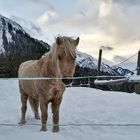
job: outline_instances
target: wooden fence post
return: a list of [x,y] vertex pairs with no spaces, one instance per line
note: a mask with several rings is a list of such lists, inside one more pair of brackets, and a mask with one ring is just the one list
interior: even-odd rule
[[99,52],[98,64],[97,75],[98,76],[100,76],[101,72],[100,73],[101,65],[102,53],[102,49],[100,49]]
[[138,57],[137,66],[137,75],[140,75],[140,50],[138,53]]
[[[138,53],[137,67],[137,75],[140,75],[140,50]],[[135,92],[138,94],[140,94],[140,83],[138,82],[139,83],[135,83]]]

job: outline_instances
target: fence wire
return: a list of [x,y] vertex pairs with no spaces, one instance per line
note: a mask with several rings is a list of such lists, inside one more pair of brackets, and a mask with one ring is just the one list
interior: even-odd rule
[[[70,123],[66,124],[60,124],[56,126],[60,126],[65,127],[74,126],[79,127],[86,126],[101,127],[140,127],[140,124],[134,123]],[[41,126],[41,124],[31,123],[23,125],[18,124],[14,123],[0,123],[0,126],[11,127],[26,126]],[[47,124],[47,126],[53,126],[53,124]]]
[[9,78],[5,77],[6,78],[1,77],[0,80],[55,80],[70,79],[74,79],[72,80],[81,79],[86,79],[90,78],[88,79],[92,78],[96,78],[94,79],[99,78],[128,78],[124,76],[108,76],[104,75],[106,76],[90,76],[76,77],[63,77],[57,78],[59,77],[7,77]]

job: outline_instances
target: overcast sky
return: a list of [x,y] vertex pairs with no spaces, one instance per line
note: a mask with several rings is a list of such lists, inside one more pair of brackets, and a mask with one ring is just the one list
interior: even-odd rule
[[[140,48],[140,0],[0,0],[0,14],[8,17],[18,22],[28,33],[34,37],[42,40],[51,44],[53,43],[54,39],[58,34],[62,35],[66,35],[75,37],[80,36],[79,52],[80,51],[93,55],[92,56],[97,58],[99,49],[102,48],[103,50],[103,56],[107,61],[106,62],[110,63],[110,61],[116,64],[126,59],[137,52]],[[137,57],[135,57],[128,62],[123,64],[123,66],[132,69],[136,68],[136,63]]]

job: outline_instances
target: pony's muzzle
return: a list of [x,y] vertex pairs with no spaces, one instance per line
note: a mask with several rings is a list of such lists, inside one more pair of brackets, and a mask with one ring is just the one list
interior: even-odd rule
[[72,79],[70,78],[64,77],[63,76],[62,81],[65,85],[68,85],[72,83]]

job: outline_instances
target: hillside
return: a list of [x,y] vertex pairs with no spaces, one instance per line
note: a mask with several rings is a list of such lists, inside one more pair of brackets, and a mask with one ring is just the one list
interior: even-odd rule
[[116,66],[112,66],[112,69],[116,72],[123,76],[130,76],[134,74],[135,73],[127,69],[121,68],[123,67]]
[[2,76],[16,76],[18,67],[21,62],[31,59],[37,59],[41,57],[44,53],[49,51],[50,47],[48,44],[33,38],[28,34],[27,34],[21,26],[15,22],[5,17],[0,15],[0,74],[2,74]]
[[[92,56],[85,53],[78,52],[76,61],[77,65],[81,68],[89,69],[90,72],[90,70],[94,71],[95,75],[96,75],[98,64],[98,63],[97,59],[93,58]],[[120,74],[112,69],[109,65],[102,63],[101,64],[101,71],[102,75],[112,75],[116,76],[120,75]]]

